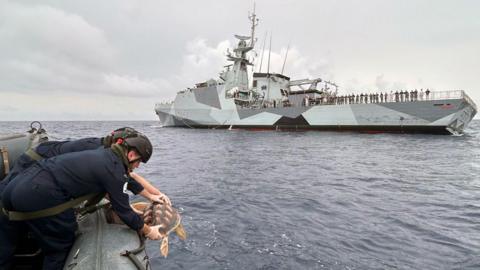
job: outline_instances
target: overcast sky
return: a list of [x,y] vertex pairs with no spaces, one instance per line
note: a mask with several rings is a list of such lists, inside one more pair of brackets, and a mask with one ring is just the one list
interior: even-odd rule
[[[92,1],[12,1],[0,0],[0,120],[155,120],[154,103],[173,99],[177,91],[210,78],[216,78],[225,63],[225,51],[236,43],[233,34],[249,35],[250,27],[247,17],[253,6],[253,1],[238,0],[166,1],[153,0],[131,1],[112,0]],[[480,1],[472,0],[439,1],[435,0],[322,0],[256,0],[256,8],[259,19],[257,53],[260,57],[265,33],[273,33],[272,53],[270,71],[280,72],[288,43],[290,48],[284,74],[294,79],[319,77],[337,82],[344,93],[357,93],[379,89],[404,89],[427,88],[438,90],[464,89],[480,106]]]

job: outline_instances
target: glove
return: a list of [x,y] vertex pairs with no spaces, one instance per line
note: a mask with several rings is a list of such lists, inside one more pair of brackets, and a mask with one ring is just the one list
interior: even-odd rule
[[155,226],[148,227],[150,228],[150,231],[144,235],[149,239],[152,240],[158,240],[163,237],[162,236],[159,231],[159,225]]
[[161,193],[158,195],[152,195],[150,199],[151,199],[152,203],[153,202],[165,203],[171,206],[171,202],[169,198],[165,194]]

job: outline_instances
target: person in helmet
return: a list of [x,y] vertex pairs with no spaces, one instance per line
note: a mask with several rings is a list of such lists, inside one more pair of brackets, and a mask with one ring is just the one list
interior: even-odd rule
[[[124,192],[129,182],[129,173],[139,167],[141,162],[146,163],[152,155],[152,145],[146,136],[137,132],[128,136],[122,136],[108,148],[101,147],[91,150],[86,150],[66,153],[43,159],[19,173],[9,181],[2,194],[3,207],[8,211],[31,212],[50,208],[87,194],[104,192],[108,194],[113,209],[123,222],[133,229],[142,233],[152,240],[160,237],[158,230],[143,223],[142,219],[130,209],[129,196]],[[75,238],[75,233],[77,225],[73,209],[69,209],[61,213],[51,216],[23,221],[15,221],[20,226],[27,226],[36,239],[45,255],[43,269],[61,269]],[[0,223],[9,222],[2,219]],[[2,242],[2,248],[7,244]],[[14,254],[3,254],[12,256]],[[15,241],[18,239],[9,239]]]
[[[101,147],[109,147],[119,139],[133,136],[139,132],[130,127],[124,127],[115,130],[105,137],[97,138],[86,138],[70,141],[48,141],[40,144],[33,149],[28,151],[20,156],[16,161],[10,173],[0,183],[0,200],[1,198],[1,194],[6,185],[17,175],[35,163],[37,160],[51,157],[67,153],[95,149]],[[136,195],[138,194],[152,201],[163,201],[171,205],[170,199],[156,188],[151,183],[141,176],[135,173],[130,173],[129,183],[127,187],[130,191]]]
[[[151,150],[143,149],[141,145],[137,145],[139,135],[141,137],[142,136],[146,138],[146,136],[140,133],[132,128],[128,127],[124,127],[116,130],[110,135],[103,138],[102,143],[105,147],[108,147],[115,143],[122,143],[126,145],[124,146],[138,148],[137,151],[141,152],[141,155],[146,157],[141,161],[146,163],[151,156]],[[170,205],[171,205],[171,201],[165,194],[161,192],[148,181],[144,178],[138,174],[130,170],[129,177],[129,183],[127,187],[130,190],[135,194],[138,194],[152,201],[162,201]],[[149,149],[152,149],[152,145],[149,143]],[[130,146],[126,143],[128,139]]]

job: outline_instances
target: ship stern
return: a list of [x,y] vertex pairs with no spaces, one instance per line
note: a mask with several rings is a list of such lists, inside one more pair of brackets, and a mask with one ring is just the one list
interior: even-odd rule
[[455,135],[462,134],[477,113],[478,109],[476,105],[470,97],[462,90],[462,101],[463,108],[457,112],[450,122],[446,128],[449,132]]

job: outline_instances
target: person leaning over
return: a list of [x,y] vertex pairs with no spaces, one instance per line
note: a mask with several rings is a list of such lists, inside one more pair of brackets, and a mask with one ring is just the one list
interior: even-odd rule
[[[32,149],[30,149],[23,154],[16,160],[12,169],[5,179],[0,181],[0,202],[1,200],[3,191],[9,182],[21,173],[40,160],[68,153],[96,149],[100,147],[110,147],[113,143],[119,139],[124,139],[130,136],[136,136],[139,132],[132,128],[128,127],[124,127],[115,130],[105,137],[97,138],[86,138],[70,141],[50,141],[42,143]],[[7,216],[0,214],[0,244],[0,269],[8,269],[12,262],[11,259],[17,247],[15,243],[24,235],[27,234],[27,229],[18,222],[13,221],[9,222]],[[159,202],[163,201],[171,205],[169,198],[155,187],[147,180],[138,174],[131,172],[129,175],[127,189],[136,195],[140,195],[150,200]],[[96,204],[93,198],[91,204]],[[98,201],[102,197],[97,197]]]
[[[9,174],[0,183],[0,200],[1,198],[1,194],[6,185],[17,175],[40,160],[67,153],[96,149],[102,146],[106,148],[109,147],[119,139],[125,139],[125,138],[140,133],[131,127],[124,127],[115,130],[105,137],[97,138],[86,138],[70,141],[50,141],[42,143],[33,149],[28,150],[18,158]],[[169,198],[155,187],[147,180],[141,176],[135,173],[131,173],[129,179],[129,183],[127,188],[136,195],[138,194],[152,201],[165,201],[166,203],[171,205]]]
[[[11,180],[4,190],[2,201],[5,213],[10,217],[12,213],[33,213],[37,211],[54,207],[89,194],[107,193],[113,209],[123,222],[131,228],[140,232],[150,239],[157,239],[161,238],[158,228],[146,225],[140,217],[130,208],[129,197],[125,190],[128,183],[128,174],[140,166],[140,162],[147,163],[152,154],[152,146],[148,138],[141,133],[135,136],[120,139],[109,148],[104,148],[68,153],[50,158],[41,160]],[[43,269],[62,269],[70,249],[75,240],[75,232],[78,226],[73,208],[69,208],[63,212],[22,221],[16,221],[27,225],[44,253]]]

